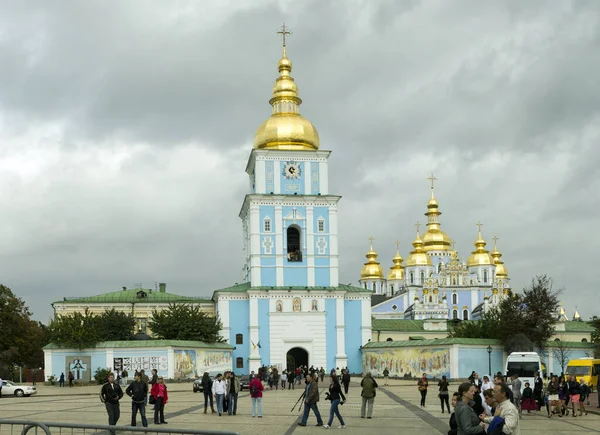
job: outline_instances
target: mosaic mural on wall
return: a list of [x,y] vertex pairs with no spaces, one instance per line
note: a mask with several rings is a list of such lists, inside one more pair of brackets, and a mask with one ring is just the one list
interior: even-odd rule
[[449,349],[445,348],[421,349],[401,349],[392,350],[388,349],[382,349],[370,351],[363,351],[363,373],[370,372],[374,375],[381,376],[385,368],[388,368],[390,376],[405,377],[420,377],[423,373],[427,373],[428,377],[433,377],[440,378],[444,375],[450,378],[450,356]]

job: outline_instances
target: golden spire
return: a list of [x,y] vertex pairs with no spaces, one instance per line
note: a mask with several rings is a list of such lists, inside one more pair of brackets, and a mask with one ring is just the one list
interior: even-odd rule
[[384,276],[383,271],[380,264],[377,260],[378,254],[373,248],[373,243],[374,237],[369,237],[370,245],[370,250],[367,252],[366,257],[368,261],[365,263],[363,268],[361,272],[361,280],[383,280]]
[[387,280],[404,280],[405,276],[404,272],[404,268],[402,264],[403,260],[402,256],[400,255],[399,248],[400,242],[396,240],[397,251],[395,256],[393,259],[393,265],[390,269],[387,276]]
[[416,237],[412,244],[414,249],[406,259],[406,266],[432,265],[431,259],[427,253],[425,252],[423,242],[420,237],[419,233],[419,229],[421,224],[418,221],[415,225],[417,228],[417,232]]
[[434,183],[437,179],[433,173],[426,179],[430,181],[431,197],[427,205],[428,212],[424,214],[428,217],[427,230],[423,237],[424,247],[425,251],[446,251],[450,250],[451,239],[446,233],[441,230],[439,220],[441,213],[438,208],[438,203],[434,195]]
[[508,273],[503,261],[501,260],[502,254],[497,248],[497,243],[498,237],[494,236],[493,238],[494,242],[494,249],[490,254],[493,259],[493,261],[496,266],[496,277],[501,278],[508,278]]
[[573,321],[580,321],[581,319],[581,317],[577,310],[577,306],[573,317]]
[[257,130],[254,140],[254,149],[303,150],[318,150],[320,143],[318,132],[311,122],[300,115],[299,105],[303,102],[298,95],[297,85],[291,76],[292,62],[287,58],[286,45],[286,36],[291,35],[291,31],[283,24],[277,34],[282,35],[283,43],[283,54],[278,64],[279,76],[276,80],[273,90],[272,97],[269,101],[272,107],[272,115]]
[[[476,248],[472,253],[467,262],[468,266],[477,266],[490,265],[494,264],[493,260],[488,251],[485,249],[486,243],[481,234],[481,228],[483,225],[480,221],[476,224],[478,227],[478,237],[474,244]],[[493,277],[489,277],[490,283]]]

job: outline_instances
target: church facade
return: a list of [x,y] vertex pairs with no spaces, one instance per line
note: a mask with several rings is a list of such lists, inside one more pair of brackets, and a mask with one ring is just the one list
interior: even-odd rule
[[244,198],[239,216],[242,222],[243,244],[245,256],[244,283],[215,291],[216,312],[223,324],[222,336],[236,347],[233,352],[234,369],[246,373],[263,365],[286,367],[306,364],[324,368],[347,367],[353,372],[361,372],[361,346],[371,339],[371,289],[339,284],[339,268],[337,205],[341,197],[328,192],[328,162],[331,152],[320,149],[318,132],[311,122],[300,115],[300,100],[295,80],[290,76],[292,67],[284,46],[283,56],[278,64],[279,76],[276,80],[270,102],[272,115],[258,128],[246,169],[249,181],[249,192]]

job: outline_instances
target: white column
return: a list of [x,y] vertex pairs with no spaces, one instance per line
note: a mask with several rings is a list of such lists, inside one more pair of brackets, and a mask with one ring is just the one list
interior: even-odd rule
[[266,193],[266,173],[265,160],[257,160],[256,158],[254,167],[255,179],[255,192],[263,194]]
[[274,194],[281,194],[281,165],[280,161],[275,161],[273,162],[274,166],[273,172],[274,190]]
[[[106,362],[105,367],[107,367],[111,368],[112,371],[114,371],[114,366],[113,368],[114,362],[114,349],[106,349]],[[116,372],[115,375],[116,377]]]
[[344,299],[343,297],[336,297],[336,337],[337,341],[336,358],[336,367],[347,367],[347,356],[345,350],[345,322]]
[[218,310],[218,315],[222,323],[222,329],[220,332],[221,336],[228,342],[230,342],[230,312],[229,301],[219,296],[217,304]]
[[[471,305],[469,308],[469,320],[471,316],[471,312],[478,304],[478,295],[477,291],[473,290],[471,290]],[[462,319],[462,307],[461,310],[461,316],[460,316]]]
[[322,196],[328,194],[328,166],[327,162],[320,162],[319,165],[319,194],[320,192]]
[[450,356],[450,375],[451,379],[458,379],[459,377],[459,350],[458,345],[452,345],[449,350]]
[[[310,195],[311,193],[311,162],[307,161],[305,162],[304,163],[304,173],[302,174],[304,181],[304,191],[306,195]],[[319,164],[316,162],[314,162],[314,164]]]
[[275,205],[275,218],[274,222],[275,226],[276,262],[276,286],[283,286],[284,280],[284,258],[285,256],[283,248],[283,230],[282,205]]
[[[315,248],[314,225],[314,211],[312,205],[306,205],[306,234],[307,256],[307,282],[308,286],[315,286]],[[310,188],[310,182],[309,185]]]
[[174,370],[175,366],[174,355],[174,351],[172,347],[169,347],[167,350],[168,371],[168,376],[167,374],[168,379],[174,379]]
[[[52,350],[44,350],[44,366],[45,380],[47,381],[49,377],[53,374],[52,357]],[[61,371],[63,370],[65,369],[61,369]]]
[[372,336],[371,298],[368,296],[363,298],[361,302],[362,330],[362,345],[365,345]]
[[261,285],[261,266],[260,262],[261,258],[260,253],[260,233],[261,229],[260,214],[260,210],[259,205],[254,203],[249,206],[250,219],[249,223],[250,241],[251,263],[251,285],[254,287]]
[[258,301],[257,296],[249,295],[249,331],[250,339],[248,345],[250,350],[249,355],[248,370],[256,372],[261,365],[261,360],[258,347],[254,348],[259,341],[258,314]]
[[332,205],[329,209],[329,238],[330,260],[330,287],[338,287],[339,283],[339,273],[338,230],[338,222],[337,207]]

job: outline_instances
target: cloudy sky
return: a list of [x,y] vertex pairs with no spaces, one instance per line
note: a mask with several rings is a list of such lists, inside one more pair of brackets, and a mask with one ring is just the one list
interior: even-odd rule
[[477,235],[476,222],[480,220],[488,243],[496,235],[514,287],[520,289],[536,274],[549,274],[564,291],[564,307],[571,316],[576,305],[585,318],[598,313],[600,298],[595,277],[600,221],[600,3],[593,1],[301,1],[22,1],[0,0],[0,281],[26,300],[37,319],[46,321],[51,315],[50,303],[65,296],[96,295],[140,282],[149,287],[164,280],[172,293],[209,296],[213,290],[241,280],[242,240],[238,212],[248,185],[244,170],[255,130],[271,112],[268,103],[282,46],[275,32],[284,20],[293,31],[287,47],[303,102],[302,113],[319,128],[322,149],[331,149],[331,192],[343,195],[340,207],[341,282],[356,284],[371,235],[385,270],[389,267],[399,238],[403,257],[409,254],[417,220],[425,223],[429,173],[435,173],[443,227],[455,241],[465,260]]

